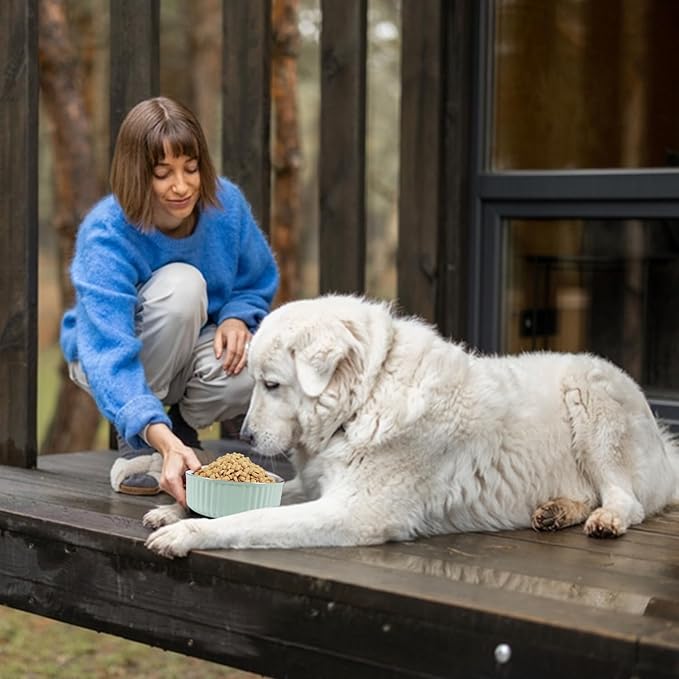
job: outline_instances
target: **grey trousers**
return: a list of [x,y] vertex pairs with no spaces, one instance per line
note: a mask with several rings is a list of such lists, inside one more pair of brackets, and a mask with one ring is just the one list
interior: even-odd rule
[[[199,429],[244,413],[247,409],[254,384],[246,366],[239,375],[227,376],[220,361],[214,356],[213,341],[216,329],[214,324],[207,324],[207,298],[206,283],[201,273],[194,267],[181,263],[171,263],[157,270],[148,282],[139,288],[135,319],[136,331],[143,344],[140,355],[148,384],[156,396],[166,405],[178,403],[182,415],[188,424]],[[80,387],[91,393],[87,379],[79,363],[75,361],[68,365],[70,377]]]

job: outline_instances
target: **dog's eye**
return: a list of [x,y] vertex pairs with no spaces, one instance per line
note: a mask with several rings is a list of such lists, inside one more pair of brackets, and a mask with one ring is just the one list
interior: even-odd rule
[[276,382],[266,381],[265,380],[264,385],[265,389],[269,390],[269,391],[277,389],[279,387],[279,383]]

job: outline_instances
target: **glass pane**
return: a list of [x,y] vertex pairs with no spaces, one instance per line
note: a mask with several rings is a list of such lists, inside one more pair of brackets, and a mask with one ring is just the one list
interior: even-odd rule
[[503,304],[503,350],[513,353],[530,350],[587,351],[606,357],[622,367],[646,388],[661,392],[679,392],[679,250],[679,222],[675,220],[560,220],[554,221],[514,220],[507,223],[505,246],[505,281]]
[[492,169],[564,169],[661,167],[679,164],[679,88],[675,86],[676,66],[679,61],[679,2],[671,0],[497,0],[495,6],[493,126],[491,161]]

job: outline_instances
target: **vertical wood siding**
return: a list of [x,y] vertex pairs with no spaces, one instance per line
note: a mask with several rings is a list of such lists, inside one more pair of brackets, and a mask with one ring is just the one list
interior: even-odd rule
[[135,104],[144,99],[159,95],[159,19],[159,0],[110,0],[110,129],[111,149],[113,149],[120,124],[127,113]]
[[223,9],[222,125],[222,173],[240,187],[251,204],[255,219],[268,236],[270,225],[270,188],[271,184],[270,131],[271,0],[252,0],[244,1],[224,0]]
[[363,292],[365,287],[365,139],[366,117],[366,42],[367,0],[322,0],[321,58],[321,107],[319,168],[320,230],[319,234],[320,252],[320,292]]

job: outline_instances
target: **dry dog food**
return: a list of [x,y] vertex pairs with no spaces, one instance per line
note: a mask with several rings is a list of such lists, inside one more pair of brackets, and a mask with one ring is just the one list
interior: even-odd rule
[[213,479],[240,482],[272,483],[273,480],[262,467],[256,464],[248,457],[240,453],[232,452],[223,455],[194,473],[197,475]]

